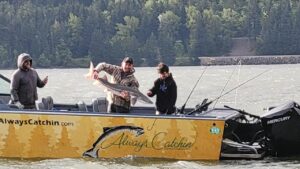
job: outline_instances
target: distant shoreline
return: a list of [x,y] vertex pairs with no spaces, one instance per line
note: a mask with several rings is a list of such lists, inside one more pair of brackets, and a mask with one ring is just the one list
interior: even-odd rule
[[210,57],[199,57],[200,62],[199,65],[207,66],[212,65],[233,65],[238,64],[239,61],[241,61],[241,64],[244,65],[258,65],[267,64],[265,65],[272,64],[295,64],[300,63],[300,55],[263,55],[261,56],[230,56]]
[[[202,57],[198,57],[199,61],[196,65],[183,65],[186,66],[204,66],[223,65],[236,65],[241,59],[241,64],[244,65],[261,65],[282,64],[299,64],[300,62],[300,55],[262,55],[260,56],[220,56]],[[86,67],[44,67],[34,66],[35,69],[75,69],[88,68],[88,64]],[[0,70],[13,70],[17,69],[17,67],[13,68],[11,67],[7,67],[9,68],[0,68]],[[156,67],[154,66],[134,66],[137,67]]]

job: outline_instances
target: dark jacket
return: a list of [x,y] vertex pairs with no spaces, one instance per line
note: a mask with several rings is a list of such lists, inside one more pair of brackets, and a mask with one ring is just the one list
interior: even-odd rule
[[22,54],[18,56],[17,66],[18,64],[18,69],[14,72],[11,79],[11,83],[10,87],[11,91],[11,98],[13,102],[17,102],[18,101],[26,107],[26,106],[30,106],[35,105],[35,100],[39,99],[38,98],[37,91],[37,87],[44,87],[45,85],[39,77],[36,71],[32,68],[28,69],[23,69],[23,65],[26,60],[29,60],[31,65],[32,65],[32,61],[31,57],[27,54]]
[[148,96],[152,97],[155,95],[157,95],[156,102],[156,109],[161,113],[165,113],[170,114],[175,112],[175,105],[177,98],[177,87],[175,82],[172,76],[172,74],[170,74],[170,76],[163,80],[163,79],[158,78],[154,83],[154,85],[150,90],[152,93],[153,94]]

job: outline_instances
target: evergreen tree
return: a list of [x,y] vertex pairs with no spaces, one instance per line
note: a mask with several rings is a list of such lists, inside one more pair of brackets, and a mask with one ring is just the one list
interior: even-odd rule
[[38,66],[70,66],[74,67],[79,66],[79,60],[85,60],[89,57],[95,61],[104,61],[119,64],[124,55],[130,55],[136,60],[135,65],[156,65],[158,61],[166,61],[170,64],[178,63],[176,58],[189,56],[195,59],[200,56],[211,56],[226,55],[231,47],[231,37],[249,37],[257,40],[257,51],[261,54],[296,54],[300,52],[299,37],[299,0],[186,0],[93,0],[75,0],[71,1],[61,0],[30,0],[26,1],[10,0],[2,0],[0,4],[0,53],[1,61],[0,68],[15,67],[16,57],[23,52],[28,52],[38,62]]
[[300,28],[299,30],[300,26],[300,2],[298,2],[298,5],[297,10],[295,14],[295,22],[293,30],[293,35],[292,33],[293,39],[293,45],[292,45],[294,52],[294,54],[300,54]]
[[261,11],[258,4],[258,0],[249,0],[248,4],[247,21],[247,28],[248,36],[256,40],[256,37],[260,35],[261,29],[261,22],[260,24],[261,18]]

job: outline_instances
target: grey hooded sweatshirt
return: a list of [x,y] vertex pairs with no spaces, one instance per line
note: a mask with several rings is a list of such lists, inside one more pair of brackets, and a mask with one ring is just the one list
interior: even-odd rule
[[41,88],[45,86],[43,82],[39,77],[37,73],[33,68],[27,69],[25,69],[23,65],[26,60],[30,60],[30,65],[32,65],[32,59],[29,54],[23,53],[18,56],[18,59],[17,64],[18,68],[13,74],[11,80],[11,87],[10,85],[11,91],[11,98],[14,103],[18,101],[26,107],[30,107],[30,108],[34,107],[35,103],[36,102],[34,101],[38,99],[37,91],[37,87]]

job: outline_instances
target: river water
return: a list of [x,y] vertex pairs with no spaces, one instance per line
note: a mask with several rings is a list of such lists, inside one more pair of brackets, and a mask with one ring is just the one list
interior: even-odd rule
[[[205,99],[214,100],[220,96],[225,95],[211,104],[211,107],[221,107],[225,105],[241,109],[253,114],[259,115],[264,113],[267,107],[279,105],[292,100],[300,103],[300,67],[298,63],[291,65],[253,65],[231,66],[212,66],[206,67],[202,66],[186,67],[169,67],[177,84],[178,90],[178,96],[176,106],[180,108],[186,101],[191,92],[191,94],[187,102],[186,107],[194,107]],[[158,159],[140,158],[123,158],[121,159],[101,159],[97,160],[85,159],[66,159],[30,160],[0,159],[0,169],[5,168],[25,168],[78,169],[83,168],[87,169],[106,168],[170,168],[174,169],[191,168],[212,168],[214,169],[227,167],[232,168],[300,168],[300,158],[290,158],[286,159],[278,158],[266,158],[263,160],[241,160],[209,161],[179,161]],[[93,82],[85,79],[84,75],[89,70],[85,69],[37,69],[41,78],[48,76],[49,80],[48,85],[38,91],[40,97],[52,96],[56,104],[61,102],[74,104],[80,101],[90,104],[93,98],[101,97],[105,97],[106,94],[101,87],[93,85]],[[138,67],[135,74],[140,84],[140,90],[144,93],[152,86],[154,81],[158,76],[155,67]],[[10,76],[13,70],[0,70],[3,75]],[[138,102],[135,106],[154,106],[152,105],[146,105]],[[200,81],[192,93],[192,90],[198,80]],[[155,97],[151,99],[155,102]],[[237,88],[236,90],[231,90]]]

